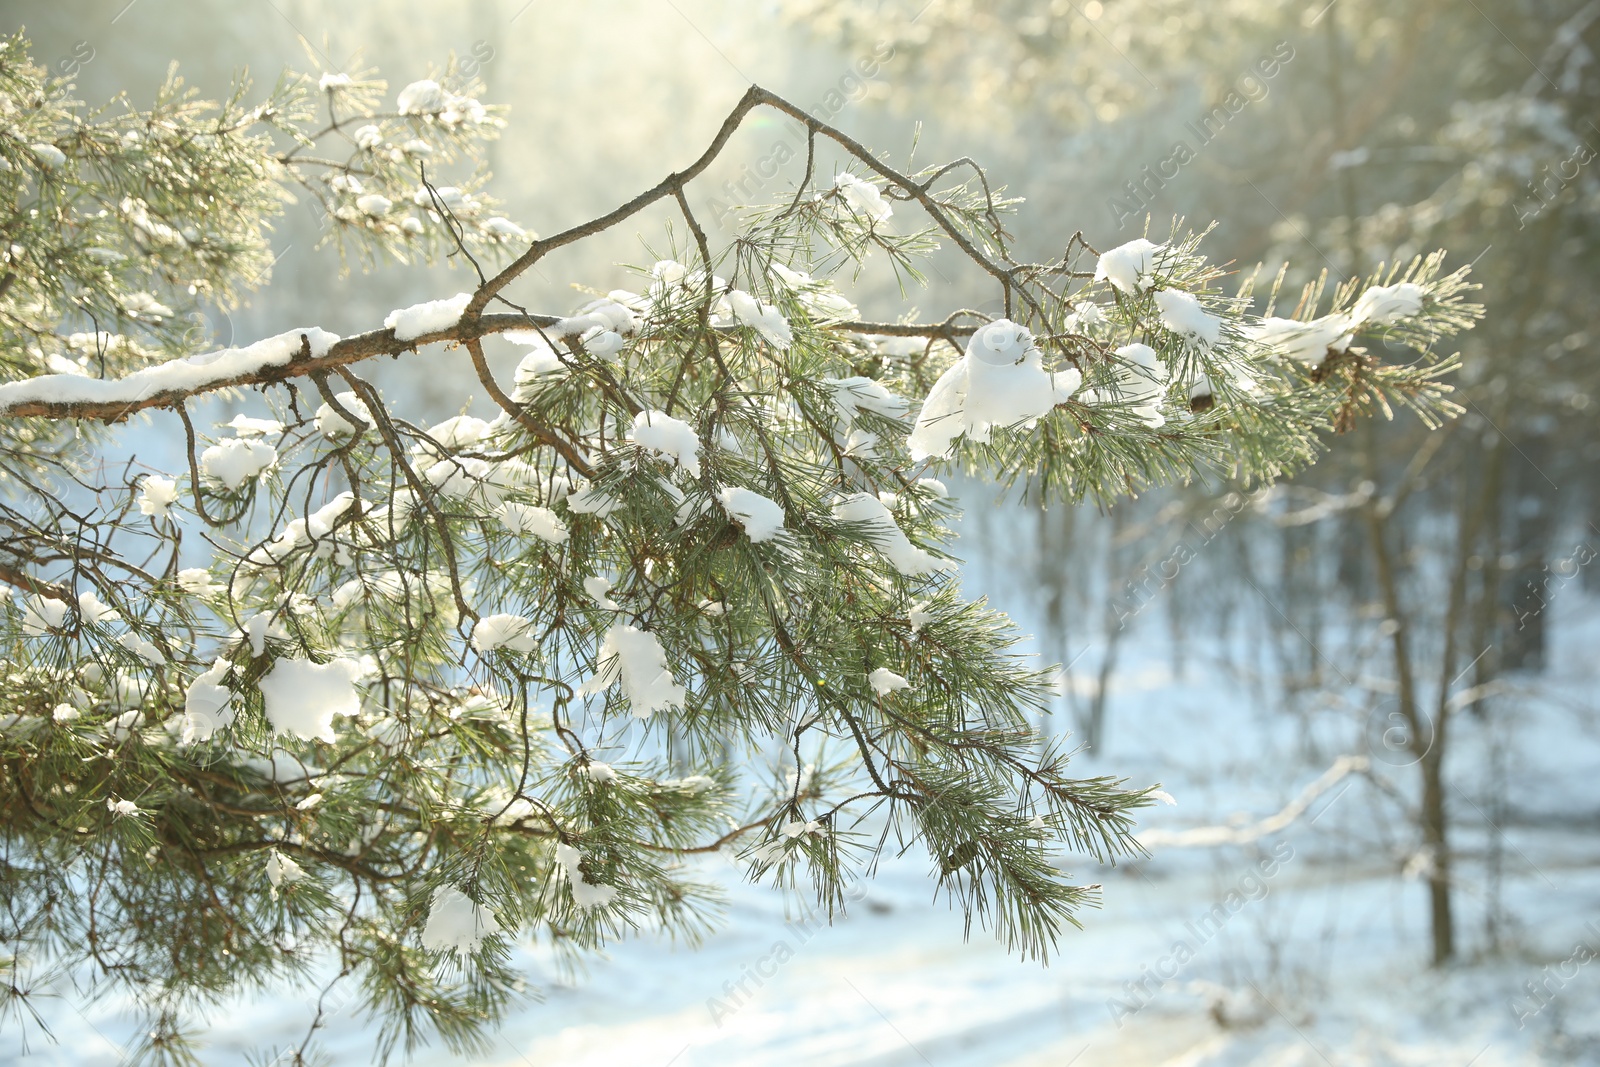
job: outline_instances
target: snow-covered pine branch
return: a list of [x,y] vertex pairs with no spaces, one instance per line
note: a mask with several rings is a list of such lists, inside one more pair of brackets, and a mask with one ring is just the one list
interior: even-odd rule
[[[267,104],[126,118],[84,118],[11,41],[0,63],[50,101],[19,139],[0,139],[0,187],[13,214],[49,207],[12,257],[58,256],[70,278],[20,273],[0,296],[6,542],[0,578],[17,588],[0,621],[13,709],[0,725],[11,943],[140,992],[165,1026],[185,999],[296,971],[319,951],[360,980],[391,1041],[425,1022],[454,1043],[469,1042],[506,1004],[508,938],[551,936],[588,950],[638,929],[696,930],[716,894],[684,860],[695,852],[726,850],[756,879],[799,882],[830,908],[876,856],[883,824],[927,852],[940,885],[1020,952],[1042,958],[1097,887],[1069,884],[1051,858],[1065,851],[1110,860],[1138,849],[1132,814],[1153,795],[1116,779],[1072,779],[1066,750],[1038,747],[1027,717],[1047,704],[1054,676],[1023,659],[1007,618],[961,595],[948,533],[959,506],[939,474],[954,468],[1032,484],[1045,499],[1107,498],[1217,470],[1248,483],[1308,463],[1322,431],[1376,405],[1449,414],[1431,344],[1477,314],[1439,255],[1340,288],[1319,317],[1320,291],[1304,294],[1299,322],[1255,315],[1249,286],[1225,296],[1192,234],[1096,252],[1076,237],[1056,263],[1015,262],[999,220],[1010,206],[970,163],[909,174],[781,98],[753,87],[697,161],[613,211],[542,240],[484,209],[484,195],[423,178],[451,150],[469,157],[494,113],[448,79],[411,82],[388,111],[382,83],[336,75],[286,80]],[[516,254],[471,290],[402,309],[355,338],[302,327],[239,349],[194,354],[160,324],[171,281],[130,258],[159,244],[174,263],[211,239],[186,193],[168,187],[74,254],[79,205],[112,195],[100,167],[160,184],[122,126],[159,130],[220,123],[195,166],[254,189],[228,240],[256,251],[216,267],[218,293],[261,283],[271,181],[309,183],[330,197],[341,240],[368,254]],[[714,248],[682,194],[749,113],[765,107],[806,124],[811,143],[804,183]],[[572,309],[529,310],[514,302],[519,280],[551,251],[617,227],[655,203],[676,207],[693,240],[621,288]],[[872,324],[830,280],[841,264],[912,269],[940,240],[955,245],[984,275],[1006,318]],[[497,411],[423,426],[364,376],[368,359],[456,344]],[[144,409],[184,436],[187,469],[109,479],[72,436]],[[208,392],[254,389],[272,412],[197,429]],[[523,349],[513,375],[496,377],[481,344],[494,333]],[[320,186],[304,170],[341,137],[369,176],[327,160]],[[79,290],[110,302],[91,342],[81,340]],[[92,867],[119,887],[110,899],[76,892]],[[346,120],[318,127],[310,100],[333,96]],[[264,122],[294,136],[288,152],[250,130]],[[1403,361],[1362,346],[1384,339],[1413,346]],[[394,220],[404,187],[421,213]]]

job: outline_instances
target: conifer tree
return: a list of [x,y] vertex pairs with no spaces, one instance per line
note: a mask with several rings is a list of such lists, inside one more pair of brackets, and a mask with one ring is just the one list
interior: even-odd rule
[[[719,850],[832,912],[885,851],[919,849],[939,888],[1019,953],[1043,960],[1097,890],[1062,874],[1063,855],[1111,861],[1139,850],[1131,831],[1157,785],[1072,776],[1067,748],[1040,745],[1029,724],[1054,684],[1001,613],[962,595],[949,545],[951,473],[1023,485],[1036,503],[1109,500],[1217,471],[1243,484],[1270,482],[1313,461],[1326,431],[1403,406],[1435,421],[1453,414],[1437,341],[1473,323],[1465,270],[1447,271],[1442,252],[1298,296],[1286,315],[1204,257],[1199,233],[1096,250],[1065,232],[1059,259],[1019,263],[1005,226],[1016,205],[970,160],[908,171],[769,91],[751,87],[698,158],[613,211],[541,239],[496,212],[480,159],[507,121],[453,65],[394,94],[372,74],[285,75],[263,96],[243,80],[224,102],[203,102],[174,75],[147,111],[123,99],[92,109],[30,59],[20,34],[0,50],[0,182],[6,242],[0,276],[0,578],[15,590],[0,612],[8,704],[0,723],[6,1009],[19,1019],[56,976],[130,990],[150,1013],[146,1057],[182,1062],[206,1005],[242,989],[327,974],[382,1022],[381,1054],[432,1036],[470,1049],[518,995],[510,945],[530,937],[578,954],[643,929],[699,936],[719,899],[694,857]],[[398,310],[354,337],[302,325],[241,348],[196,352],[186,312],[270,288],[269,225],[289,195],[315,197],[349,262],[454,260],[474,274],[466,291]],[[757,110],[805,128],[805,172],[777,203],[749,208],[733,241],[712,245],[685,192]],[[620,226],[657,204],[681,214],[631,288],[600,293],[577,309],[525,307],[518,285],[550,253]],[[939,244],[970,259],[1004,318],[962,311],[867,321],[832,279],[886,269],[909,281]],[[426,425],[370,380],[379,355],[456,365],[497,412]],[[117,427],[136,419],[185,445],[181,470],[107,462]],[[208,397],[252,394],[263,414],[206,425]],[[495,334],[524,349],[513,377],[496,377],[482,343]],[[321,1012],[292,1058],[309,1056]]]

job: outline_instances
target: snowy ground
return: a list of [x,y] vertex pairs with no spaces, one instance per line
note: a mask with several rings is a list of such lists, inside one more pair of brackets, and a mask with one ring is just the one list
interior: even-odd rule
[[[964,942],[960,917],[932,898],[927,862],[911,857],[889,864],[834,926],[797,924],[779,894],[740,884],[730,860],[710,859],[731,886],[727,923],[698,951],[645,940],[619,945],[575,982],[562,983],[548,958],[529,951],[526,965],[545,998],[515,1011],[478,1064],[511,1066],[853,1065],[883,1067],[1082,1067],[1153,1064],[1169,1067],[1600,1064],[1600,963],[1584,963],[1600,941],[1600,731],[1570,707],[1600,690],[1600,668],[1590,652],[1600,634],[1600,604],[1572,596],[1556,603],[1554,667],[1539,683],[1546,697],[1524,702],[1509,763],[1511,794],[1503,820],[1502,953],[1485,954],[1485,855],[1496,834],[1482,809],[1486,739],[1462,725],[1451,769],[1462,883],[1457,895],[1464,962],[1442,973],[1428,970],[1423,887],[1400,876],[1410,839],[1378,792],[1358,778],[1328,791],[1299,822],[1248,847],[1162,850],[1150,861],[1116,868],[1073,867],[1077,880],[1105,882],[1104,908],[1083,914],[1085,930],[1068,934],[1048,968],[1009,957],[984,931]],[[1080,766],[1164,783],[1180,804],[1151,813],[1150,825],[1167,828],[1249,821],[1277,810],[1323,770],[1296,756],[1305,739],[1292,724],[1265,719],[1197,656],[1187,677],[1173,677],[1158,643],[1119,670],[1108,749]],[[241,1063],[246,1048],[295,1040],[311,1014],[310,993],[241,1001],[215,1017],[205,1063]],[[111,1064],[133,1037],[117,1003],[72,1007],[60,1002],[50,1012],[59,1045],[34,1044],[26,1064]],[[373,1035],[352,1012],[340,1012],[325,1033],[338,1063],[367,1061]],[[1360,731],[1329,721],[1318,738],[1330,752],[1350,751]],[[437,1046],[418,1053],[420,1064],[462,1063]],[[1409,790],[1406,768],[1393,768],[1389,779]],[[1262,859],[1280,860],[1262,877]]]

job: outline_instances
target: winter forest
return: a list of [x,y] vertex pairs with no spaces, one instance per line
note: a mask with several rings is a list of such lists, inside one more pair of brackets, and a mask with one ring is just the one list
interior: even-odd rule
[[672,1067],[1493,1067],[1600,1062],[1600,438],[1589,410],[1600,387],[1600,0],[467,0],[461,4],[20,0],[0,23],[0,1062],[34,1065],[367,1063]]

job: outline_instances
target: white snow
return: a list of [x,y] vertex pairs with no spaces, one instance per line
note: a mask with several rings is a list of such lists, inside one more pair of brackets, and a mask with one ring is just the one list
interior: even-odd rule
[[276,420],[254,418],[241,413],[235,415],[226,426],[234,431],[237,437],[248,437],[256,435],[271,435],[282,434],[285,425]]
[[320,77],[318,85],[320,91],[327,92],[331,90],[349,87],[353,84],[352,78],[346,73],[323,72]]
[[1152,286],[1155,258],[1161,247],[1143,238],[1139,238],[1109,250],[1098,258],[1094,279],[1106,281],[1125,294],[1136,295]]
[[701,443],[693,428],[689,424],[658,411],[641,411],[635,418],[628,439],[640,447],[673,459],[692,477],[698,478],[700,474],[699,458]]
[[420,303],[392,311],[385,317],[384,326],[393,331],[396,339],[400,341],[411,341],[428,334],[449,330],[457,324],[471,299],[471,293],[459,293],[452,297]]
[[148,640],[133,632],[128,632],[118,636],[118,644],[137,655],[147,663],[153,666],[161,666],[167,661],[158,647]]
[[620,502],[618,498],[612,496],[597,486],[579,485],[565,497],[565,501],[569,510],[576,514],[593,514],[603,519],[615,511]]
[[785,350],[792,344],[792,331],[788,323],[777,307],[762,302],[747,292],[736,289],[727,294],[728,303],[739,324],[754,329],[775,348]]
[[435,951],[446,951],[457,954],[475,952],[484,938],[501,932],[501,927],[494,913],[482,908],[463,892],[452,886],[443,886],[436,890],[432,898],[427,921],[421,935],[421,942],[424,948]]
[[231,725],[236,713],[232,706],[232,692],[221,683],[232,664],[224,659],[218,659],[210,669],[195,678],[186,691],[185,712],[181,742],[186,745],[210,739],[217,730]]
[[20,605],[23,615],[22,623],[24,633],[28,636],[41,636],[48,630],[62,628],[69,617],[69,608],[67,602],[39,594],[30,594],[22,598]]
[[487,653],[500,648],[506,648],[513,651],[530,652],[535,649],[535,635],[530,632],[532,621],[522,616],[506,613],[484,616],[475,625],[471,639],[472,647],[480,653]]
[[1052,374],[1043,369],[1041,353],[1027,329],[1002,318],[986,325],[974,333],[962,358],[941,375],[926,398],[908,442],[913,460],[949,457],[957,437],[965,433],[971,442],[989,442],[993,429],[1033,421],[1072,397],[1081,383],[1081,374],[1074,368]]
[[879,668],[872,670],[868,676],[869,685],[880,696],[885,696],[892,692],[911,688],[909,681],[899,674],[886,668]]
[[141,513],[156,518],[163,518],[167,517],[169,507],[177,500],[178,494],[175,481],[160,476],[150,475],[143,480],[139,502]]
[[265,700],[265,715],[276,733],[289,733],[303,740],[334,741],[333,720],[334,715],[354,716],[360,712],[360,697],[354,685],[363,673],[360,664],[350,659],[340,658],[321,664],[306,660],[282,658],[276,661],[271,669],[257,682]]
[[615,782],[618,777],[614,769],[609,764],[599,761],[591,760],[584,765],[583,769],[589,778],[597,782]]
[[596,675],[582,687],[585,694],[596,694],[619,683],[636,719],[647,719],[655,712],[682,706],[687,695],[684,687],[676,682],[669,668],[664,650],[654,634],[618,621],[607,631],[596,660]]
[[88,589],[79,594],[78,601],[80,619],[87,624],[108,624],[122,621],[118,613],[102,601],[95,590]]
[[882,191],[878,186],[847,172],[842,172],[835,178],[835,186],[850,211],[874,223],[884,222],[894,214],[892,206],[884,197]]
[[[320,406],[315,414],[315,424],[318,430],[331,440],[347,436],[358,429],[329,403],[325,403]],[[343,409],[350,414],[362,419],[370,426],[373,421],[370,411],[365,403],[352,391],[348,390],[335,394],[335,398]]]
[[357,198],[355,202],[358,209],[363,213],[371,217],[378,218],[387,214],[394,205],[390,199],[379,194],[367,194]]
[[37,143],[29,146],[36,159],[47,169],[54,169],[64,165],[66,158],[65,154],[56,146],[46,143]]
[[911,543],[882,502],[874,494],[862,492],[841,498],[833,507],[833,516],[839,521],[866,524],[868,539],[879,552],[886,557],[899,573],[906,576],[916,576],[934,573],[949,569],[953,563],[938,558]]
[[141,810],[134,801],[107,797],[106,806],[108,810],[118,817],[130,816],[140,814]]
[[1259,344],[1287,357],[1314,367],[1322,363],[1330,350],[1342,353],[1353,340],[1351,319],[1346,314],[1332,314],[1307,322],[1271,317],[1245,327],[1244,334]]
[[442,110],[447,100],[447,95],[439,83],[430,79],[424,79],[406,85],[397,95],[397,110],[402,115],[432,114]]
[[326,355],[340,337],[314,327],[292,330],[257,342],[242,349],[229,348],[174,360],[139,370],[119,379],[103,380],[76,374],[51,374],[0,384],[0,415],[17,405],[32,403],[65,404],[134,404],[161,394],[194,392],[229,380],[250,376],[266,369],[288,365],[301,350],[303,335],[314,358]]
[[852,376],[843,379],[825,378],[821,381],[831,389],[834,402],[841,418],[845,420],[847,425],[864,409],[892,419],[899,419],[909,410],[910,402],[887,389],[880,381],[862,376]]
[[481,228],[484,232],[494,237],[511,240],[525,240],[528,236],[527,232],[521,227],[507,218],[499,216],[493,216],[483,221]]
[[792,293],[813,319],[819,322],[828,322],[854,320],[860,317],[859,309],[839,292],[827,281],[815,279],[808,273],[791,269],[783,265],[774,263],[772,269],[782,285]]
[[1374,286],[1367,289],[1351,309],[1350,316],[1354,322],[1387,325],[1420,312],[1425,294],[1424,288],[1413,283],[1400,283],[1392,286]]
[[1220,339],[1221,320],[1206,312],[1196,297],[1185,291],[1173,289],[1163,289],[1154,293],[1154,299],[1160,311],[1163,325],[1191,343],[1208,347],[1217,344]]
[[1141,343],[1134,343],[1117,348],[1114,353],[1120,361],[1118,366],[1110,396],[1100,396],[1104,400],[1112,400],[1133,405],[1131,412],[1150,428],[1158,428],[1166,423],[1161,410],[1161,404],[1168,381],[1168,371],[1153,349]]
[[908,614],[908,620],[912,634],[917,635],[927,624],[933,620],[934,616],[928,609],[932,603],[928,601],[920,601],[911,605]]
[[615,886],[590,884],[584,878],[579,865],[585,857],[581,851],[564,843],[556,843],[556,859],[565,871],[572,891],[574,903],[579,909],[586,909],[609,904],[616,895]]
[[565,543],[569,536],[568,529],[555,512],[546,507],[510,502],[501,505],[495,514],[511,533],[529,535],[553,544]]
[[276,848],[269,850],[265,866],[265,873],[274,892],[284,885],[297,883],[305,877],[304,869],[294,860],[281,854]]
[[355,142],[359,148],[368,150],[378,147],[382,142],[382,133],[379,126],[368,124],[357,128],[352,135]]
[[237,490],[248,481],[256,478],[277,464],[279,455],[273,446],[264,442],[247,439],[234,438],[224,440],[205,449],[200,456],[200,466],[203,474],[229,490]]
[[585,592],[597,605],[606,610],[619,610],[619,605],[607,595],[613,587],[611,581],[603,576],[592,576],[584,579],[583,586]]
[[764,496],[746,488],[731,486],[719,490],[718,497],[729,516],[742,525],[746,534],[752,542],[760,543],[772,540],[784,528],[785,514],[780,505]]

